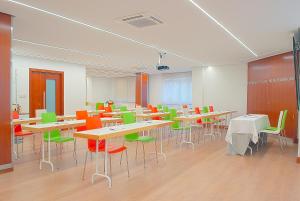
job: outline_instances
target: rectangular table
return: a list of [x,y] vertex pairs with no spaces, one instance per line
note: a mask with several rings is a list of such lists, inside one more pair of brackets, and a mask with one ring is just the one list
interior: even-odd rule
[[[53,173],[53,164],[51,161],[51,153],[50,149],[51,145],[50,138],[50,131],[60,129],[58,130],[65,129],[74,129],[78,127],[83,126],[86,124],[86,120],[72,120],[68,121],[58,122],[43,124],[27,125],[23,125],[24,130],[27,130],[37,134],[43,134],[44,132],[48,132],[48,158],[46,161],[45,156],[45,150],[44,145],[45,143],[43,139],[42,142],[42,158],[40,162],[40,169],[42,169],[42,163],[45,163],[50,165]],[[101,122],[105,124],[106,123],[117,123],[121,121],[123,119],[119,118],[101,118]]]
[[255,145],[258,141],[259,137],[260,130],[261,131],[270,126],[269,120],[267,115],[257,114],[249,114],[251,115],[247,115],[241,116],[231,119],[225,139],[228,144],[228,148],[230,153],[233,154],[237,154],[244,155],[246,152],[250,142],[252,141]]
[[211,112],[203,114],[196,114],[183,116],[175,117],[174,120],[181,121],[185,124],[184,127],[189,127],[189,136],[187,140],[185,137],[181,143],[181,144],[185,143],[187,144],[191,144],[193,149],[194,149],[194,144],[192,141],[192,123],[198,119],[206,118],[210,118],[222,116],[226,116],[226,120],[227,119],[227,115],[231,115],[237,111],[217,111],[215,112]]
[[[154,120],[152,121],[147,121],[139,122],[131,124],[120,125],[111,127],[107,127],[98,129],[90,130],[79,132],[74,133],[74,137],[90,139],[96,140],[96,171],[92,176],[92,184],[94,181],[94,177],[97,176],[101,176],[107,179],[109,184],[109,187],[111,187],[111,179],[109,175],[108,176],[107,161],[108,160],[107,139],[105,142],[105,167],[104,174],[100,174],[99,172],[98,153],[98,144],[99,140],[113,138],[122,136],[133,133],[151,130],[152,129],[160,128],[171,125],[173,123],[172,121],[158,120]],[[162,137],[162,131],[161,129],[160,136],[161,134],[161,139],[160,154],[165,155],[163,152]]]

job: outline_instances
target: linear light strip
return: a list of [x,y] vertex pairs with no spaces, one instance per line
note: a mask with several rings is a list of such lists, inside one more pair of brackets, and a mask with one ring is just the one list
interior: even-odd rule
[[81,22],[77,20],[72,19],[68,17],[63,16],[52,12],[29,5],[24,3],[12,0],[8,0],[8,2],[10,2],[16,4],[42,12],[59,18],[78,24],[95,30],[103,32],[128,41],[150,48],[154,49],[160,52],[166,52],[169,54],[188,61],[199,64],[200,62],[197,61],[177,54],[167,50],[162,49],[150,44],[147,44],[143,42],[135,40],[113,32],[106,29],[101,28],[88,24]]
[[49,45],[40,43],[36,43],[34,42],[28,41],[17,39],[11,39],[14,41],[30,44],[38,46],[46,47],[56,49],[72,52],[81,54],[89,56],[94,56],[103,58],[105,56],[95,53],[89,53],[73,49],[66,48],[54,46]]
[[258,57],[258,55],[253,51],[244,43],[236,36],[231,32],[223,25],[212,16],[205,10],[201,7],[193,0],[189,0],[192,4],[200,10],[206,15],[213,21],[229,34],[229,35],[237,41],[245,48],[249,51],[256,57]]

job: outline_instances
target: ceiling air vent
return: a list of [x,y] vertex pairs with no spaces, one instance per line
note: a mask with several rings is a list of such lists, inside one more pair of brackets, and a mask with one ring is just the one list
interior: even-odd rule
[[137,14],[135,15],[127,16],[122,18],[121,21],[124,22],[128,23],[130,25],[138,28],[142,28],[157,25],[164,23],[159,19],[158,18],[151,15],[141,14]]

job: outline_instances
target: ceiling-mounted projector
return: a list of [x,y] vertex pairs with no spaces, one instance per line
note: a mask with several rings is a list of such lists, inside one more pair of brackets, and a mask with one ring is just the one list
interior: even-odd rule
[[170,68],[170,67],[166,65],[162,65],[161,62],[161,61],[166,54],[167,53],[159,53],[159,58],[157,66],[156,64],[156,69],[160,71],[163,71],[171,69]]
[[157,70],[162,71],[171,69],[168,67],[170,66],[163,65],[158,65],[156,66]]

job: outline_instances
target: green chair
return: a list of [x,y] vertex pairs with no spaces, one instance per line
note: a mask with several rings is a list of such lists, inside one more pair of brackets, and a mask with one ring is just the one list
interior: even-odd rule
[[169,112],[169,110],[168,106],[163,106],[163,111],[165,112]]
[[162,110],[163,109],[163,105],[162,104],[158,104],[157,107],[158,110]]
[[[183,127],[180,125],[180,121],[174,119],[177,117],[177,110],[173,108],[169,110],[170,114],[170,120],[174,122],[171,126],[171,128],[173,131],[174,132],[180,132],[182,138],[182,133],[183,135],[185,130],[189,130],[190,128],[190,126],[187,126]],[[176,142],[177,143],[178,141],[178,135],[177,133]],[[168,142],[169,144],[169,140],[171,133],[170,131],[170,135],[168,137]]]
[[[277,137],[280,144],[281,149],[283,152],[283,146],[282,137],[285,137],[285,131],[284,133],[286,118],[287,118],[287,114],[288,110],[283,110],[285,111],[280,111],[279,117],[278,120],[277,127],[269,127],[259,133],[263,133],[268,135]],[[285,140],[285,145],[287,145],[286,137]],[[265,143],[267,142],[263,140],[263,143]],[[261,135],[260,136],[261,138]]]
[[114,111],[116,108],[115,104],[112,104],[111,107],[112,110]]
[[100,105],[104,107],[104,103],[102,102],[97,102],[96,105],[96,110],[98,110],[99,106]]
[[[49,133],[50,135],[50,142],[53,142],[57,144],[60,144],[61,152],[62,154],[62,143],[64,143],[72,141],[74,142],[74,146],[73,155],[77,165],[76,152],[76,141],[75,139],[71,137],[67,137],[61,136],[61,134],[60,130],[52,130],[52,131],[44,133],[43,138],[45,142],[48,142],[49,138]],[[55,113],[53,112],[49,112],[47,113],[43,113],[41,116],[41,122],[45,124],[48,123],[52,123],[57,122],[57,118]]]
[[[145,152],[144,143],[152,142],[154,141],[155,143],[156,159],[158,163],[157,148],[156,138],[155,138],[151,136],[141,136],[137,133],[131,133],[133,134],[128,134],[124,136],[124,140],[128,142],[136,142],[136,158],[137,160],[137,156],[138,142],[141,142],[143,146],[144,162],[144,168],[145,166]],[[129,124],[136,123],[136,118],[134,113],[133,112],[130,112],[122,114],[123,123],[125,124]],[[122,155],[121,156],[122,158]]]
[[125,105],[119,107],[120,111],[125,112],[123,111],[128,111],[127,106],[123,106]]

